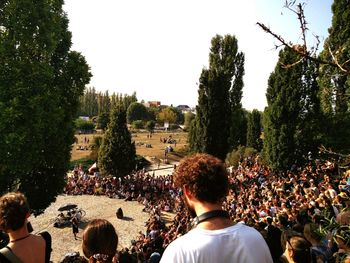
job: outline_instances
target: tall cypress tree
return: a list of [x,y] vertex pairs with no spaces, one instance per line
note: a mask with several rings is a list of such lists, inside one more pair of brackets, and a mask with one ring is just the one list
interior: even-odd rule
[[[349,106],[350,80],[350,75],[345,73],[339,68],[325,64],[320,66],[320,78],[322,110],[325,114],[324,129],[325,136],[323,142],[325,146],[337,151],[347,153],[350,151],[350,110]],[[334,0],[332,7],[333,16],[331,28],[328,29],[329,35],[324,44],[324,49],[320,55],[323,60],[333,61],[333,56],[343,68],[350,71],[350,12],[348,0]]]
[[[233,109],[239,108],[240,101],[234,103],[232,98],[238,98],[231,93],[239,93],[234,89],[237,87],[243,88],[237,83],[242,82],[243,71],[244,55],[238,51],[237,39],[233,36],[227,35],[224,37],[217,35],[212,39],[209,57],[209,69],[203,69],[199,80],[198,101],[198,105],[196,108],[196,118],[191,126],[189,135],[190,141],[190,147],[193,152],[205,152],[214,155],[221,159],[225,159],[227,153],[230,148],[229,142],[233,112]],[[238,125],[235,121],[232,125]]]
[[258,110],[254,109],[251,113],[248,114],[247,136],[247,146],[255,149],[259,152],[262,148],[261,132],[262,132],[261,118],[261,114]]
[[0,192],[19,190],[26,194],[33,209],[42,209],[47,207],[63,189],[65,176],[69,166],[71,146],[73,141],[73,120],[77,110],[78,100],[90,78],[89,68],[83,56],[79,53],[70,50],[71,46],[71,34],[68,30],[68,19],[62,9],[63,1],[59,0],[46,1],[42,0],[5,0],[0,3],[0,131]]
[[291,50],[287,48],[282,50],[279,55],[279,60],[274,72],[270,75],[266,97],[267,97],[268,106],[265,110],[264,115],[264,149],[271,166],[276,169],[283,170],[289,169],[291,165],[296,162],[302,162],[309,151],[315,151],[318,127],[319,109],[319,101],[317,96],[318,90],[318,86],[316,82],[317,71],[315,70],[317,66],[307,60],[290,67],[283,67],[292,61],[296,61],[300,58]]
[[230,101],[231,113],[230,131],[229,140],[230,150],[235,149],[239,146],[242,145],[242,146],[246,145],[247,127],[247,113],[242,107],[242,102],[241,104],[242,96],[243,92],[242,91],[244,85],[243,81],[244,71],[244,53],[238,53],[235,59],[235,69],[234,74],[232,80],[232,88],[230,89],[229,96]]
[[105,133],[100,147],[98,159],[98,165],[102,173],[108,175],[112,175],[118,177],[122,177],[130,173],[135,167],[135,161],[136,151],[134,142],[131,141],[131,135],[127,127],[126,120],[126,113],[124,109],[120,107],[114,107],[111,113],[110,120],[108,127]]

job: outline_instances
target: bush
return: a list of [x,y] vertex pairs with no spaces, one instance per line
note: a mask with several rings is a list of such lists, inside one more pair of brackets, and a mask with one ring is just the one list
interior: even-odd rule
[[169,130],[175,130],[179,128],[179,125],[175,124],[170,124],[169,126]]
[[253,156],[253,155],[257,154],[257,152],[254,148],[242,146],[237,147],[239,148],[233,150],[232,152],[227,154],[226,161],[226,162],[228,166],[232,166],[235,168],[237,168],[241,160],[249,156]]
[[154,130],[155,126],[155,122],[152,120],[148,121],[147,120],[145,127],[149,132],[150,130],[150,132]]
[[135,120],[137,121],[133,121],[132,124],[132,128],[135,129],[143,129],[144,127],[143,121],[141,120]]
[[102,142],[102,137],[100,136],[95,136],[93,140],[93,142],[91,152],[89,156],[89,158],[93,160],[97,160],[98,158],[98,154],[100,146]]
[[95,161],[95,160],[88,158],[84,158],[76,160],[70,162],[70,170],[73,170],[75,166],[82,165],[83,170],[86,171]]
[[95,126],[93,122],[91,121],[89,121],[79,118],[75,120],[75,126],[77,130],[85,131],[89,131],[94,130]]

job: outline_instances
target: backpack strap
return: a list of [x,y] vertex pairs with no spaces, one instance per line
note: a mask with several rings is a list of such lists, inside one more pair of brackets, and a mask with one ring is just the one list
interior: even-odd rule
[[52,249],[52,239],[50,234],[46,231],[41,233],[40,234],[45,241],[46,245],[45,250],[45,262],[50,262],[50,260]]
[[23,263],[12,251],[8,246],[5,247],[0,250],[0,253],[6,257],[11,263]]

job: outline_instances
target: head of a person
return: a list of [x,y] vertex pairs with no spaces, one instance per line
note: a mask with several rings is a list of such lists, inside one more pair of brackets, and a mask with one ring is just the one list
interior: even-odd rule
[[26,197],[22,193],[16,192],[10,192],[0,197],[0,229],[6,232],[15,231],[19,229],[24,226],[26,220],[29,215],[29,211],[30,211],[28,203]]
[[185,158],[181,161],[174,174],[174,183],[176,187],[183,188],[185,185],[198,201],[212,203],[221,203],[228,193],[228,174],[224,163],[219,159],[208,154],[196,154]]
[[118,237],[115,230],[114,226],[108,221],[104,219],[94,219],[87,225],[83,233],[82,249],[84,254],[89,260],[89,262],[112,262],[113,258],[116,254],[118,242]]
[[287,240],[286,249],[285,253],[288,260],[288,262],[299,263],[310,263],[311,261],[311,253],[310,251],[311,247],[311,243],[307,241],[304,237],[300,236],[294,236]]

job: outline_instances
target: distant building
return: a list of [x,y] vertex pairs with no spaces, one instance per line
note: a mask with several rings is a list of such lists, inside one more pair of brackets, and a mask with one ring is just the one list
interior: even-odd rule
[[158,107],[162,104],[161,103],[160,101],[148,101],[148,102],[143,104],[147,107]]
[[79,118],[85,120],[85,121],[89,121],[90,120],[89,116],[79,116]]
[[191,108],[187,105],[178,105],[176,108],[182,111],[182,113],[185,113],[191,111]]

